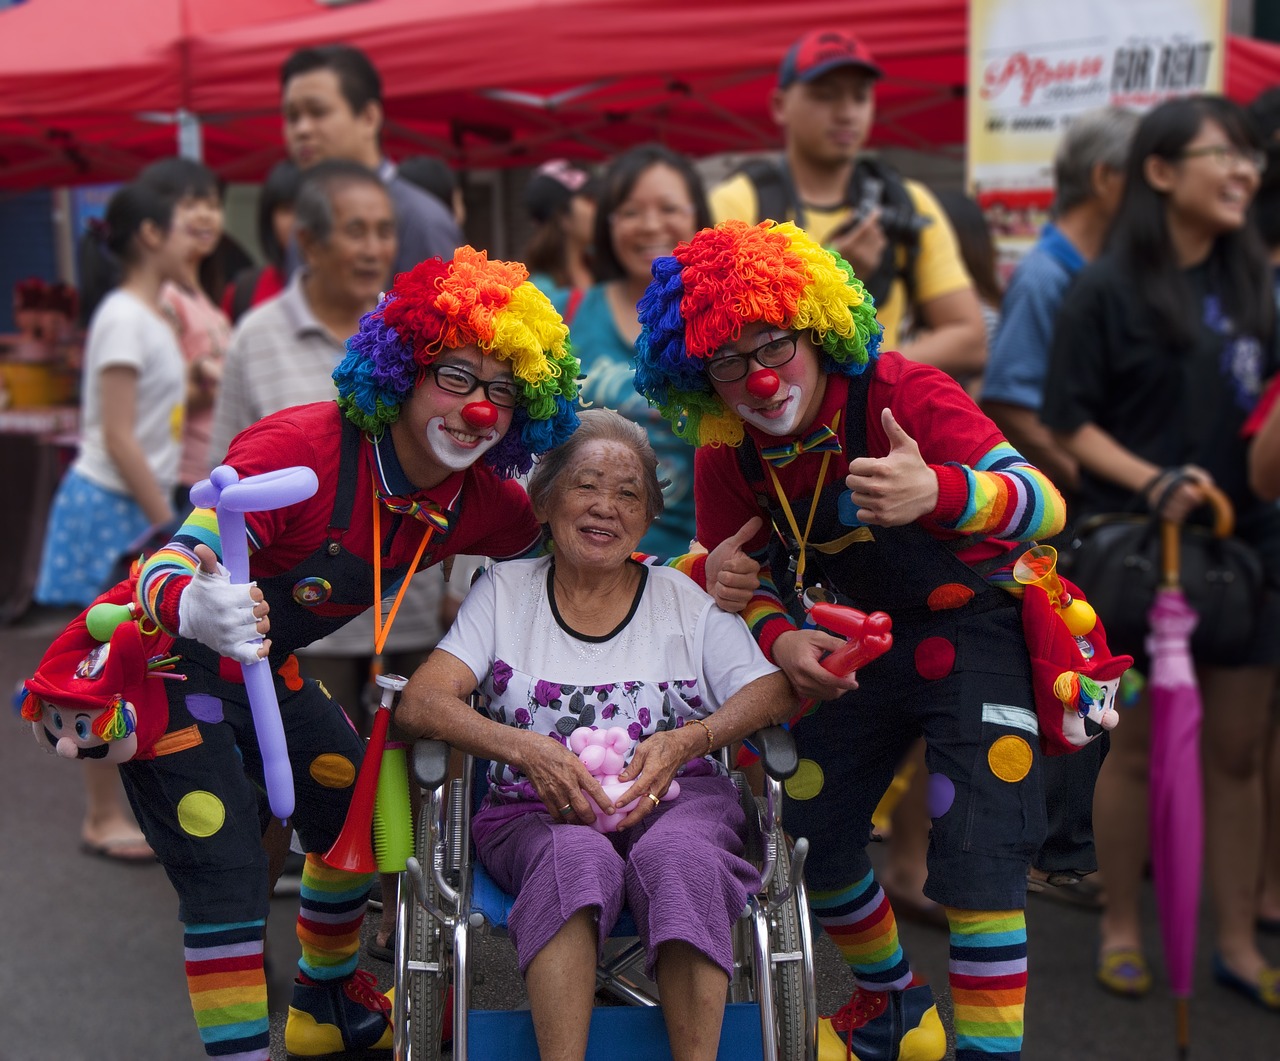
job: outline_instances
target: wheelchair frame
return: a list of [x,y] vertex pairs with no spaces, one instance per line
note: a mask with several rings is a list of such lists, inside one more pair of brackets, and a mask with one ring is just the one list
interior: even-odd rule
[[[415,851],[399,881],[394,953],[393,1054],[396,1061],[439,1061],[448,985],[454,985],[452,1059],[464,1061],[469,1057],[472,1018],[507,1012],[471,1010],[473,933],[491,930],[486,914],[474,906],[470,827],[475,760],[467,755],[462,778],[451,781],[447,812],[444,797],[449,745],[438,741],[418,741],[412,752],[412,774],[427,795],[416,828]],[[735,972],[730,981],[725,1023],[753,1036],[757,1020],[763,1061],[815,1061],[817,1020],[812,931],[803,876],[808,840],[788,841],[780,821],[782,782],[798,765],[790,733],[775,726],[754,736],[765,768],[764,797],[753,797],[741,774],[733,773],[748,820],[746,857],[761,867],[762,889],[751,896],[734,929]],[[643,967],[644,945],[636,939],[597,965],[597,990],[628,1006],[658,1007],[656,986],[633,967]],[[612,1007],[595,1007],[594,1016]]]

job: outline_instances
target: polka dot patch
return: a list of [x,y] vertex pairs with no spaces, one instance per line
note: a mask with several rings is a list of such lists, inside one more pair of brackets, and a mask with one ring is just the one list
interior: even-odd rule
[[956,653],[955,647],[947,638],[936,636],[924,639],[916,648],[914,656],[917,672],[927,680],[938,680],[950,674],[954,666]]
[[356,775],[355,765],[345,756],[334,753],[325,753],[313,760],[309,768],[310,775],[318,783],[328,788],[339,789],[350,787]]
[[821,792],[824,784],[824,774],[822,769],[815,761],[808,759],[801,759],[796,773],[783,784],[788,796],[798,801],[813,799]]
[[988,763],[993,774],[1006,782],[1015,783],[1024,779],[1030,771],[1033,760],[1033,752],[1027,741],[1020,737],[1012,735],[1006,735],[999,738],[993,743],[988,752]]
[[947,583],[936,588],[928,595],[927,604],[930,610],[937,611],[949,610],[961,607],[968,603],[974,596],[974,591],[968,587],[957,583]]
[[178,821],[182,829],[191,836],[200,837],[210,837],[217,833],[223,826],[225,819],[225,807],[220,799],[209,791],[195,790],[182,797],[177,806]]

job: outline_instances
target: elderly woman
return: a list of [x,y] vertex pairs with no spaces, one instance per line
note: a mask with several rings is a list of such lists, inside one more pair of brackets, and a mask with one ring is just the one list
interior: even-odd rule
[[[474,819],[473,834],[480,859],[500,886],[517,895],[508,925],[527,984],[542,1059],[577,1059],[585,1056],[598,950],[626,903],[635,919],[659,987],[673,1055],[679,1061],[714,1058],[732,963],[731,930],[759,876],[741,856],[742,816],[735,787],[710,753],[785,716],[794,702],[786,680],[759,653],[743,620],[722,612],[691,580],[672,570],[633,563],[631,553],[663,505],[656,458],[643,429],[608,410],[590,410],[571,439],[541,461],[529,485],[534,512],[549,528],[555,546],[548,557],[499,564],[471,590],[450,632],[405,689],[396,721],[410,733],[440,738],[493,762],[490,791]],[[624,728],[640,742],[620,779],[630,785],[616,806],[640,800],[611,835],[586,827],[595,819],[587,794],[608,814],[615,804],[566,745],[575,728]],[[465,699],[478,685],[486,696],[483,714],[469,707]],[[678,774],[679,795],[662,800]]]

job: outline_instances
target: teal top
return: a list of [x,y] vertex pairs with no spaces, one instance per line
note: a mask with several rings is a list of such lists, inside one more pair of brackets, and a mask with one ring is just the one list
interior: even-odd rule
[[[608,407],[645,428],[659,460],[659,478],[670,480],[663,490],[665,510],[639,544],[642,551],[664,558],[686,553],[695,534],[693,486],[694,447],[676,437],[667,421],[634,389],[633,346],[618,332],[609,307],[604,284],[595,284],[585,292],[570,322],[570,337],[574,352],[581,360],[584,379],[580,386],[580,399],[584,407]],[[564,313],[569,292],[561,289],[549,295],[558,312]]]

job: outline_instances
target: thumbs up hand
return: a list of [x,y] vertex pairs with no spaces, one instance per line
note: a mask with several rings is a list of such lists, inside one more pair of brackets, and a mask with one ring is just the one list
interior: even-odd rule
[[866,524],[884,526],[901,526],[909,524],[934,511],[938,498],[938,484],[936,475],[923,459],[915,441],[897,422],[889,408],[882,411],[882,424],[890,442],[890,451],[886,456],[878,458],[864,457],[851,461],[846,483],[858,508],[857,518]]
[[708,556],[706,566],[706,588],[721,609],[733,613],[739,612],[746,606],[759,585],[759,563],[746,553],[746,546],[760,531],[763,522],[758,515],[750,519],[740,530],[720,544]]

